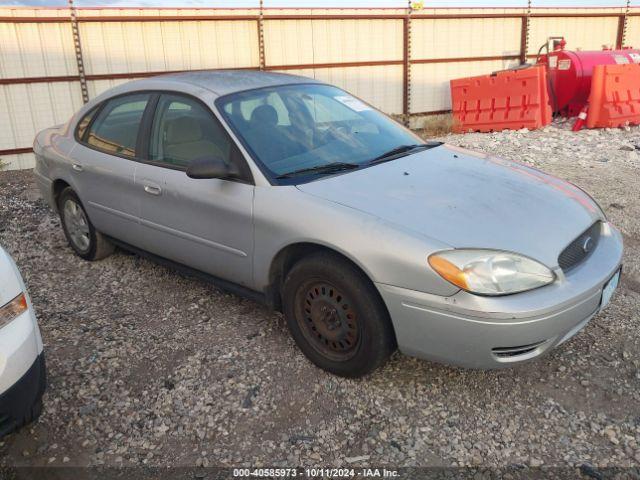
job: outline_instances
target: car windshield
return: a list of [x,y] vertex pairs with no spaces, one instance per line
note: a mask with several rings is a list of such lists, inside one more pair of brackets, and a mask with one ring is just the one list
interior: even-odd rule
[[343,171],[353,170],[370,163],[395,158],[423,145],[424,141],[380,112],[336,87],[313,84],[298,84],[245,91],[223,97],[218,100],[218,107],[245,146],[259,163],[276,179],[294,178],[297,182]]

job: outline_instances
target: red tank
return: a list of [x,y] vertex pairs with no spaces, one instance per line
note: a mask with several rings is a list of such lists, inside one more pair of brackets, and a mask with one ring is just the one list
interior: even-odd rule
[[597,65],[619,64],[640,63],[640,50],[629,48],[618,50],[604,49],[600,51],[564,51],[565,41],[556,42],[554,50],[539,57],[538,62],[547,66],[549,86],[549,97],[554,111],[567,116],[576,116],[587,103],[591,87],[593,67]]

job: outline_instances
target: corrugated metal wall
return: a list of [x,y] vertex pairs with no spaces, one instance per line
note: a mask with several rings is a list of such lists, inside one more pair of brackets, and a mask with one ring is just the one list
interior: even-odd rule
[[417,19],[412,21],[412,57],[417,59],[478,57],[504,55],[518,55],[520,51],[521,27],[522,21],[517,18],[465,18],[461,19]]
[[282,72],[315,78],[340,87],[360,97],[385,112],[391,114],[402,114],[402,86],[403,82],[402,67],[393,65],[384,65],[382,66],[371,66],[331,68],[287,69]]
[[258,66],[258,49],[257,30],[254,21],[201,21],[179,22],[170,22],[84,23],[80,25],[80,34],[87,75],[99,74],[145,72],[219,68],[231,68],[254,67]]
[[529,54],[535,54],[540,46],[550,36],[564,36],[570,49],[579,48],[583,50],[600,50],[605,45],[615,46],[618,28],[618,17],[587,17],[585,18],[532,18],[530,26],[530,37]]
[[[82,104],[79,82],[56,82],[54,83],[20,83],[0,85],[0,150],[28,147],[32,144],[35,133],[48,126],[66,121]],[[77,67],[74,52],[70,22],[62,23],[0,23],[0,79],[11,78],[63,76],[77,75]],[[8,163],[10,168],[28,168],[32,166],[33,159],[31,154],[1,156],[2,163]],[[69,12],[61,11],[57,13],[67,17]],[[7,14],[0,9],[0,15]]]
[[[313,77],[339,86],[363,98],[384,111],[396,114],[402,113],[402,92],[403,24],[401,19],[384,20],[380,19],[364,20],[323,20],[294,19],[290,20],[265,20],[264,30],[265,42],[265,63],[272,68],[289,73]],[[376,63],[396,62],[396,65],[335,66],[328,68],[290,68],[296,66],[342,63]],[[324,11],[315,13],[321,15],[327,13]],[[285,69],[278,68],[286,65]]]
[[[411,21],[407,23],[405,9],[268,9],[263,12],[264,68],[319,78],[342,87],[388,113],[413,115],[450,110],[448,81],[453,78],[482,74],[518,64],[524,54],[531,57],[548,37],[562,35],[567,39],[568,48],[599,49],[604,45],[615,45],[620,37],[624,8],[554,9],[535,9],[529,20],[528,51],[522,52],[525,9],[508,8],[468,9],[426,9],[412,13]],[[89,98],[119,83],[154,72],[215,68],[260,68],[259,9],[173,9],[99,8],[78,10],[79,28]],[[0,153],[1,160],[12,168],[30,168],[34,162],[29,150],[36,131],[65,121],[83,104],[68,9],[0,8]],[[640,12],[636,7],[627,18],[625,45],[640,46]]]
[[640,48],[640,16],[637,16],[628,18],[627,22],[627,26],[626,45],[632,46],[636,48]]
[[522,20],[518,18],[467,18],[459,19],[450,19],[421,19],[411,20],[411,57],[417,61],[453,58],[462,59],[466,61],[427,63],[413,63],[411,69],[411,111],[416,112],[442,111],[450,109],[449,79],[484,74],[519,64],[519,60],[495,60],[467,61],[473,57],[491,57],[520,56]]

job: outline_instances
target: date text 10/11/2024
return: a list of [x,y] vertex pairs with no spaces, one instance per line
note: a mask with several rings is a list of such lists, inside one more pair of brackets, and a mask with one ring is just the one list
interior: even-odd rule
[[307,478],[352,478],[356,477],[365,478],[390,478],[399,477],[398,470],[389,470],[385,468],[380,469],[376,468],[257,468],[255,469],[233,469],[233,477],[238,477],[257,478],[261,477],[278,478],[294,478],[298,477]]

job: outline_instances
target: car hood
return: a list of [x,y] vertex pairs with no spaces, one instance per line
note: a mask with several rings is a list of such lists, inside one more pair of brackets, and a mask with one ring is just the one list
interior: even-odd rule
[[538,260],[552,268],[556,267],[559,253],[580,234],[602,216],[600,209],[589,196],[573,185],[535,169],[518,163],[448,145],[443,145],[385,163],[297,186],[301,191],[375,216],[456,248],[488,248],[516,252]]

